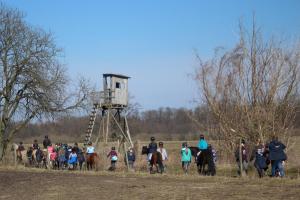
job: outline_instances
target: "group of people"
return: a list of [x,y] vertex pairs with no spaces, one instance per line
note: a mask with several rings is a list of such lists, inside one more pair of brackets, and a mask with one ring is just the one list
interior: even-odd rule
[[235,156],[238,167],[238,174],[244,173],[247,174],[248,172],[249,161],[255,160],[254,165],[260,178],[264,176],[269,164],[271,164],[271,177],[285,177],[284,168],[284,164],[287,159],[287,155],[284,151],[286,147],[283,143],[278,140],[278,137],[274,136],[270,142],[265,144],[260,140],[258,140],[251,154],[250,153],[246,144],[246,140],[241,140],[240,148],[239,145],[235,152]]
[[[66,144],[59,143],[53,144],[48,136],[46,135],[43,141],[43,148],[40,147],[37,140],[34,140],[33,144],[26,150],[22,142],[20,142],[16,150],[17,154],[17,160],[20,161],[25,160],[24,156],[26,156],[29,166],[43,167],[47,168],[48,167],[55,169],[68,169],[72,170],[77,169],[77,166],[81,170],[85,161],[85,153],[87,156],[95,154],[95,148],[92,144],[92,142],[89,142],[86,147],[79,148],[78,143],[74,143],[73,146]],[[111,147],[111,151],[107,154],[107,158],[111,159],[111,165],[108,170],[114,171],[116,168],[116,164],[118,159],[118,155],[115,147]],[[134,168],[135,157],[135,153],[132,147],[130,147],[126,154],[127,159],[124,159],[125,163],[129,166],[130,170]],[[26,152],[23,156],[22,152]]]
[[[56,169],[66,169],[64,168],[72,169],[76,169],[78,164],[81,169],[83,161],[85,160],[84,155],[84,151],[79,147],[77,143],[72,146],[65,144],[60,143],[52,144],[48,136],[45,136],[43,143],[43,148],[40,147],[37,140],[34,140],[33,144],[27,149],[26,154],[27,159],[30,166],[43,167],[50,167]],[[21,141],[17,149],[17,158],[20,162],[25,159],[21,152],[26,150]]]
[[[90,141],[87,146],[82,149],[75,142],[73,146],[65,144],[57,143],[53,146],[48,136],[45,136],[43,143],[43,150],[39,145],[37,140],[34,140],[33,144],[27,149],[26,154],[30,165],[44,166],[47,167],[47,160],[53,169],[75,169],[79,166],[82,170],[82,165],[85,161],[85,155],[91,155],[95,153],[95,149]],[[244,173],[248,173],[249,162],[254,160],[254,165],[260,178],[264,176],[269,164],[271,164],[271,177],[279,176],[282,177],[285,175],[284,170],[284,165],[287,157],[284,151],[286,147],[284,144],[279,141],[277,137],[274,137],[269,143],[265,144],[260,140],[258,140],[251,154],[247,145],[245,140],[241,140],[240,144],[235,152],[235,157],[238,167],[238,174]],[[214,165],[216,164],[217,154],[215,149],[206,141],[203,134],[201,134],[197,147],[189,147],[187,142],[183,142],[180,153],[183,172],[187,174],[189,166],[194,155],[196,163],[197,156],[208,149],[211,153]],[[168,155],[167,151],[164,147],[164,143],[160,141],[157,146],[155,137],[151,137],[147,153],[147,160],[149,165],[153,154],[157,152],[161,155],[162,165],[162,171],[165,171],[167,166],[166,162],[168,159]],[[130,147],[124,156],[124,161],[129,170],[134,170],[135,166],[134,165],[136,158],[134,149]],[[118,154],[114,146],[107,155],[111,162],[109,170],[114,171],[116,168],[116,164],[118,160]],[[26,150],[22,142],[20,142],[17,151],[17,158],[22,159],[20,151],[21,152]]]
[[[212,168],[215,168],[215,166],[217,159],[217,154],[216,150],[211,146],[213,145],[208,144],[203,134],[201,134],[198,143],[197,147],[188,147],[187,141],[182,144],[181,155],[182,168],[185,174],[187,174],[189,166],[192,160],[192,156],[194,156],[198,168],[200,167],[199,162],[200,161],[196,159],[200,159],[200,154],[203,153],[201,154],[211,155],[206,158],[211,160],[211,162],[208,162],[208,167],[210,170],[211,166],[209,165],[213,165]],[[201,168],[203,163],[204,162],[201,162]],[[200,173],[200,169],[198,169],[199,174]]]

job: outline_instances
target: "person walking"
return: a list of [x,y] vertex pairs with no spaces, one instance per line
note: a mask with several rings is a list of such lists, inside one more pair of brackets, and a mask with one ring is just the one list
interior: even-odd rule
[[251,156],[250,161],[251,161],[255,158],[254,166],[257,170],[259,176],[261,179],[264,175],[265,170],[267,167],[267,163],[265,155],[265,146],[261,140],[259,139],[257,142],[256,146],[255,146]]
[[188,169],[191,162],[192,156],[191,151],[188,147],[187,142],[184,142],[182,145],[181,152],[181,156],[182,168],[185,174],[188,174]]
[[275,177],[276,175],[276,169],[280,170],[279,171],[279,175],[280,177],[284,177],[285,175],[284,170],[283,163],[287,158],[286,154],[285,154],[284,150],[286,147],[284,144],[279,141],[278,142],[278,137],[274,136],[272,139],[272,140],[269,145],[269,158],[271,162],[272,173],[272,177]]
[[[134,164],[136,157],[135,158],[135,153],[132,147],[130,147],[127,152],[127,160],[126,158],[126,154],[124,157],[125,164],[128,165],[129,170],[134,171]],[[127,162],[128,159],[128,164]]]
[[116,163],[118,159],[118,157],[117,153],[114,146],[113,148],[112,146],[111,150],[107,156],[108,157],[110,157],[111,163],[111,165],[109,169],[110,171],[114,171],[116,168]]
[[157,150],[157,152],[160,152],[162,156],[163,170],[164,172],[166,168],[166,162],[168,159],[168,155],[166,150],[163,145],[165,144],[163,142],[159,142],[159,146]]

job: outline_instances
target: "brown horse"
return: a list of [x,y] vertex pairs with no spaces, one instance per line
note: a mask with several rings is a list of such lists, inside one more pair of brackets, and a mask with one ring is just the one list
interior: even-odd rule
[[[163,165],[162,161],[162,157],[161,153],[156,151],[157,152],[152,153],[151,159],[150,162],[150,173],[156,173],[153,170],[153,166],[157,167],[156,168],[157,173],[163,173],[164,168]],[[142,155],[148,155],[149,153],[149,148],[147,146],[143,146],[142,149]]]
[[91,154],[86,153],[85,156],[87,158],[85,158],[87,169],[88,170],[93,170],[91,169],[99,170],[97,169],[99,162],[99,157],[97,153],[89,153]]

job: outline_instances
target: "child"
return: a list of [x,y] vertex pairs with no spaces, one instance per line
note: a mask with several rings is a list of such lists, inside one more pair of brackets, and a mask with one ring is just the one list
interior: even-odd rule
[[[134,171],[134,170],[135,154],[132,147],[131,146],[127,152],[128,166],[130,170]],[[126,155],[125,154],[124,161],[125,159],[125,164],[127,165]]]
[[188,172],[188,168],[192,158],[191,150],[188,147],[186,142],[185,141],[182,145],[181,154],[182,167],[186,175]]
[[69,158],[68,162],[69,166],[69,169],[73,169],[72,170],[76,169],[77,161],[77,155],[74,149],[72,149],[70,155],[69,153]]
[[108,157],[110,157],[111,161],[111,167],[109,169],[110,171],[114,171],[116,168],[116,163],[118,159],[117,154],[116,150],[115,152],[115,147],[112,147],[111,150],[107,156]]
[[65,150],[64,148],[60,148],[58,152],[58,163],[59,169],[64,169],[65,167],[66,158],[65,154]]

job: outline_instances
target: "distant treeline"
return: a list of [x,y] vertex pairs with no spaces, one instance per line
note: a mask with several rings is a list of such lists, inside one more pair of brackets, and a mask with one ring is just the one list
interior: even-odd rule
[[[181,140],[186,139],[198,139],[200,132],[207,134],[209,133],[211,138],[217,137],[218,127],[214,121],[207,107],[198,107],[194,109],[176,108],[160,108],[156,110],[150,110],[141,112],[137,111],[131,112],[128,117],[128,121],[131,134],[134,138],[145,140],[148,140],[150,135],[158,135],[162,138],[171,140],[172,139],[177,139]],[[16,142],[20,140],[30,142],[35,138],[39,139],[40,142],[46,134],[57,141],[62,141],[66,142],[83,141],[86,129],[88,125],[89,116],[78,117],[72,116],[62,117],[54,121],[35,123],[30,124],[20,132],[15,140]],[[100,124],[98,119],[94,127],[93,135],[98,134]],[[295,122],[295,128],[300,128],[300,114],[297,114]]]

